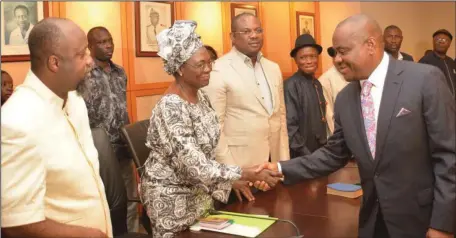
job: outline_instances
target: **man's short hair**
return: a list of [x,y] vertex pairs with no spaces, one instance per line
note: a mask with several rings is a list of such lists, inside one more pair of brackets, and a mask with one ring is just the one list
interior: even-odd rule
[[28,16],[29,14],[29,9],[24,5],[18,5],[14,8],[14,12],[13,13],[15,17],[16,15],[16,10],[20,9],[24,9],[27,13]]
[[231,32],[236,32],[238,26],[236,25],[238,25],[238,21],[242,18],[249,16],[251,16],[257,18],[256,16],[251,13],[245,12],[242,13],[234,17],[233,18],[231,22]]
[[61,18],[46,18],[38,22],[29,34],[28,45],[30,53],[31,65],[32,70],[37,70],[40,66],[40,64],[46,60],[50,55],[56,54],[65,36],[60,28],[56,23],[58,21],[63,21],[68,20]]
[[396,29],[402,32],[402,31],[398,26],[394,25],[391,25],[387,26],[384,30],[385,33],[386,31]]
[[88,31],[87,35],[87,39],[89,44],[92,44],[94,40],[94,36],[95,32],[100,30],[105,31],[108,33],[109,33],[108,29],[102,26],[97,26],[92,28]]

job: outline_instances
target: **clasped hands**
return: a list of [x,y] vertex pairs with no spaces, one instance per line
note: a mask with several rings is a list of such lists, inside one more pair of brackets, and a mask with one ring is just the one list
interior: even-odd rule
[[258,189],[263,191],[267,191],[275,187],[276,185],[283,176],[279,171],[278,173],[277,164],[265,163],[261,165],[256,165],[251,167],[243,168],[240,180],[235,181],[233,184],[233,188],[238,198],[242,203],[242,198],[241,193],[245,197],[250,201],[255,200],[251,192],[250,187],[253,186]]

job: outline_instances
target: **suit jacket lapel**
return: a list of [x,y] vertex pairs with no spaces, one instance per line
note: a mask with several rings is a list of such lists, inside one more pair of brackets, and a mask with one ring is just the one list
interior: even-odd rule
[[252,75],[252,72],[249,72],[249,70],[254,70],[249,68],[248,67],[236,54],[238,53],[231,51],[232,56],[231,59],[231,66],[236,73],[238,74],[241,79],[242,83],[246,85],[250,88],[251,88],[255,96],[260,103],[266,111],[267,112],[268,111],[263,99],[259,88],[254,79],[250,78],[249,75]]
[[402,69],[397,67],[396,60],[390,60],[389,65],[383,89],[382,98],[380,105],[377,123],[376,145],[376,149],[375,164],[374,170],[376,169],[380,160],[382,159],[385,142],[388,133],[391,120],[393,116],[396,105],[397,99],[401,89],[402,81],[398,75],[403,71]]
[[365,154],[368,155],[369,161],[371,163],[373,163],[373,158],[370,151],[368,144],[367,137],[364,125],[364,119],[362,114],[361,101],[360,95],[361,93],[361,87],[359,83],[357,81],[356,93],[353,94],[353,101],[355,102],[353,107],[352,108],[352,113],[354,120],[354,124],[357,125],[357,131],[362,142],[364,149]]

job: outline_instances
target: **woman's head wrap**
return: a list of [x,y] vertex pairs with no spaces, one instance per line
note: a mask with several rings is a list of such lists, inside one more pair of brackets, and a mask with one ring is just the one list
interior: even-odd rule
[[171,28],[166,29],[162,31],[157,35],[157,39],[159,48],[158,54],[164,61],[164,69],[167,73],[171,75],[175,74],[179,67],[191,57],[197,50],[203,46],[202,42],[199,35],[194,32],[197,26],[197,22],[190,20],[177,20]]

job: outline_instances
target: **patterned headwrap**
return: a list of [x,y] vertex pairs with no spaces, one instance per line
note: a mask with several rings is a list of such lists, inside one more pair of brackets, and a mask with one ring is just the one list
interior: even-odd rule
[[158,55],[163,59],[164,63],[164,69],[168,74],[173,75],[179,68],[185,62],[200,48],[203,46],[202,42],[199,35],[194,32],[197,26],[197,22],[190,20],[177,20],[171,28],[163,30],[157,35],[157,39],[159,48]]

